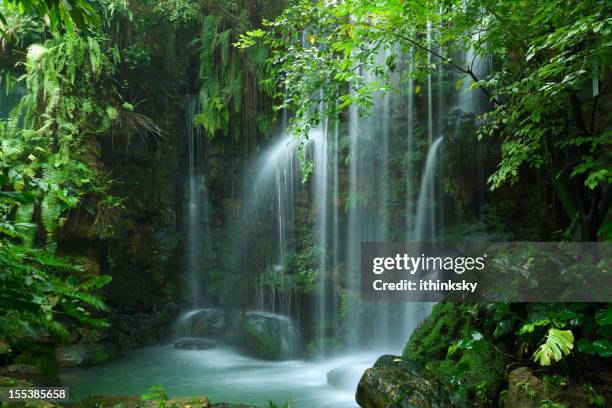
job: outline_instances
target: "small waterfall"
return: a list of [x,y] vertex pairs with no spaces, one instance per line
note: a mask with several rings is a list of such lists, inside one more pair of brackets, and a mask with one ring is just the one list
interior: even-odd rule
[[201,128],[194,123],[194,117],[197,111],[197,102],[195,98],[189,98],[186,104],[185,118],[188,153],[187,196],[187,205],[185,221],[186,227],[186,270],[189,288],[189,301],[192,307],[197,307],[203,304],[203,288],[202,284],[204,260],[206,241],[209,235],[208,194],[204,172],[204,147],[205,141],[201,132]]
[[322,357],[326,351],[325,345],[326,329],[329,322],[328,287],[327,276],[328,240],[328,225],[329,189],[328,176],[330,168],[329,163],[328,138],[328,122],[326,119],[320,130],[311,133],[310,138],[313,143],[314,177],[314,203],[316,215],[316,226],[318,238],[319,255],[318,264],[319,272],[319,287],[318,314],[319,326],[318,328],[319,350]]
[[439,137],[431,146],[427,155],[424,171],[421,179],[421,183],[417,205],[415,233],[415,241],[420,243],[426,241],[435,239],[436,230],[435,220],[436,206],[436,198],[435,179],[437,167],[437,153],[444,137]]
[[242,205],[232,222],[229,239],[229,247],[234,256],[227,260],[226,268],[253,287],[252,306],[261,311],[287,316],[299,317],[299,303],[296,299],[293,277],[287,267],[291,262],[295,253],[295,223],[296,195],[300,193],[301,177],[299,169],[298,148],[299,144],[291,136],[281,133],[272,144],[262,151],[249,166],[245,178]]
[[[433,142],[433,116],[434,112],[433,105],[433,77],[431,73],[429,73],[427,79],[427,135],[428,145],[431,146]],[[427,23],[427,34],[426,32],[428,46],[432,48],[432,25],[429,20]],[[432,66],[432,57],[431,53],[428,53],[427,58],[428,62],[428,66]]]
[[[485,94],[476,88],[472,88],[473,82],[473,78],[464,74],[462,79],[462,83],[458,95],[458,106],[465,112],[471,112],[478,115],[486,111],[490,108],[490,103]],[[483,58],[475,53],[474,47],[471,47],[463,53],[463,57],[464,65],[472,71],[477,78],[483,79],[491,68],[491,62],[488,58]],[[471,39],[475,42],[479,42],[479,34],[473,33]]]
[[414,238],[414,207],[413,203],[414,198],[413,194],[414,186],[413,166],[412,159],[414,155],[415,101],[415,82],[413,77],[414,67],[414,59],[413,61],[414,48],[409,55],[408,71],[409,70],[407,89],[408,89],[407,114],[407,131],[406,152],[405,156],[406,168],[405,176],[406,180],[406,205],[405,216],[406,224],[405,228],[406,232],[405,237],[406,242],[411,242]]
[[[262,153],[253,168],[255,175],[246,197],[242,220],[239,227],[240,233],[246,237],[251,238],[255,228],[263,226],[252,224],[271,212],[275,221],[274,235],[276,246],[276,255],[271,259],[267,268],[260,277],[258,287],[259,309],[288,316],[292,313],[293,299],[293,293],[290,276],[287,275],[286,266],[294,252],[295,195],[299,181],[299,165],[297,155],[297,149],[298,145],[292,137],[283,135],[271,146]],[[245,251],[251,250],[246,246]],[[242,265],[244,269],[249,265]]]

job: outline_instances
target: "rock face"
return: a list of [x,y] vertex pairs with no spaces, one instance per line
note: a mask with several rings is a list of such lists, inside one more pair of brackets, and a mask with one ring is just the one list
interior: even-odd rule
[[433,383],[426,379],[421,373],[418,365],[412,362],[393,355],[384,355],[377,360],[373,367],[366,370],[359,383],[356,394],[356,400],[362,408],[450,408],[440,391],[437,390]]
[[244,314],[242,323],[246,338],[246,345],[250,352],[259,357],[269,359],[280,359],[294,356],[298,352],[299,334],[292,321],[288,317],[262,312],[248,312]]
[[77,367],[84,367],[91,366],[105,362],[117,357],[119,353],[118,347],[108,343],[77,343],[75,344],[60,346],[56,349],[56,355],[58,363],[62,368]]
[[210,349],[216,346],[216,343],[212,340],[200,338],[182,338],[174,343],[174,347],[178,349],[199,350],[205,350]]

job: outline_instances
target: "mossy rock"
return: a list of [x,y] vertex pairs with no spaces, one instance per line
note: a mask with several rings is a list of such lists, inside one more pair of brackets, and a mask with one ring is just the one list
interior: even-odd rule
[[258,357],[274,360],[286,358],[295,357],[298,350],[295,348],[299,343],[299,333],[289,318],[283,316],[262,312],[246,312],[243,318],[243,330],[246,336],[246,344],[250,351]]
[[449,395],[450,402],[457,407],[491,406],[496,399],[505,380],[505,372],[506,364],[503,356],[487,341],[483,340],[474,344],[473,349],[463,350],[459,356],[449,357],[441,361],[430,362],[427,366],[428,373],[438,382],[444,385]]
[[460,337],[460,332],[465,322],[462,321],[461,316],[463,316],[465,307],[460,304],[450,303],[439,303],[434,306],[432,312],[415,330],[411,336],[403,352],[403,357],[410,360],[422,363],[432,360],[441,360],[445,358],[450,344]]
[[362,408],[450,408],[443,393],[435,383],[424,376],[420,366],[415,363],[397,356],[384,355],[377,360],[373,367],[366,370],[359,383],[356,394],[356,400]]

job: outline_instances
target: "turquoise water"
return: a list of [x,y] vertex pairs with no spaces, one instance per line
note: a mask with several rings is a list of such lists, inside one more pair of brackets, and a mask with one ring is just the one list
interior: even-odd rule
[[[264,361],[241,355],[231,348],[221,346],[208,350],[179,350],[169,346],[155,346],[135,351],[120,359],[96,367],[65,370],[60,376],[62,383],[70,386],[72,397],[85,398],[89,395],[103,394],[112,395],[143,395],[151,385],[162,384],[170,395],[178,397],[204,395],[214,402],[222,402],[263,405],[269,400],[277,402],[292,401],[293,408],[352,408],[357,407],[354,397],[356,386],[363,371],[372,365],[378,355],[358,355],[319,362],[290,361],[280,362]],[[327,372],[342,366],[342,389],[327,385]]]

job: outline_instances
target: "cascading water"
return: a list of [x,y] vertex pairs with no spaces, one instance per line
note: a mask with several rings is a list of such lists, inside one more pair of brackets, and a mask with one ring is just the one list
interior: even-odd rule
[[203,290],[202,284],[204,268],[204,258],[206,241],[209,236],[208,194],[204,172],[204,139],[199,126],[194,123],[194,117],[197,111],[197,103],[195,98],[190,98],[186,104],[185,118],[188,153],[187,193],[186,230],[186,272],[188,280],[189,294],[189,301],[191,307],[201,306],[203,302],[202,296]]
[[[281,132],[276,140],[258,156],[245,180],[246,190],[240,217],[235,227],[234,245],[238,253],[232,269],[236,271],[247,270],[253,266],[253,256],[258,256],[258,272],[248,272],[256,278],[255,313],[273,313],[278,319],[291,322],[287,327],[293,329],[293,320],[300,317],[298,289],[295,284],[291,258],[297,254],[296,240],[297,210],[309,212],[305,222],[312,230],[318,287],[311,324],[319,358],[338,352],[338,338],[345,353],[357,353],[362,350],[397,351],[404,343],[413,329],[429,313],[430,305],[410,303],[399,306],[382,303],[368,304],[360,300],[360,247],[362,242],[405,239],[409,242],[424,242],[436,239],[443,210],[440,185],[440,156],[446,120],[447,93],[444,83],[447,73],[441,63],[427,76],[426,91],[422,95],[412,75],[415,65],[410,52],[403,63],[408,71],[407,83],[391,72],[391,87],[407,86],[407,97],[403,119],[406,127],[405,160],[405,200],[398,207],[405,216],[398,231],[390,217],[397,211],[396,186],[390,183],[398,120],[395,115],[401,103],[385,90],[374,93],[370,115],[361,118],[356,107],[350,106],[347,127],[341,130],[340,121],[325,120],[311,132],[304,148],[308,159],[312,161],[311,181],[303,185],[298,156],[298,143],[284,132],[287,126],[287,114],[283,112]],[[403,55],[394,47],[377,52],[377,64],[384,64],[392,54]],[[462,108],[474,107],[473,100],[464,95],[474,92],[464,88],[456,100]],[[361,71],[366,83],[375,84],[382,79],[372,72]],[[427,41],[432,45],[433,27],[427,24]],[[202,182],[194,175],[190,187]],[[405,322],[399,328],[393,321]],[[189,220],[199,217],[190,212]],[[423,145],[427,153],[423,164]],[[198,145],[189,146],[198,153]],[[429,64],[433,66],[432,56],[428,56]],[[478,63],[478,58],[465,55]],[[197,255],[191,262],[197,264]]]
[[435,220],[436,206],[435,175],[437,164],[438,150],[443,140],[440,136],[432,145],[428,152],[424,170],[421,180],[421,185],[418,198],[416,214],[415,241],[419,243],[433,240],[435,238],[436,230]]
[[[298,144],[291,136],[282,135],[278,140],[260,155],[253,165],[254,176],[248,183],[249,189],[246,195],[244,209],[236,230],[242,242],[236,245],[243,251],[250,252],[252,243],[260,239],[255,233],[258,226],[254,222],[271,216],[274,221],[274,235],[276,248],[272,257],[265,266],[258,283],[258,309],[287,316],[295,314],[293,296],[286,268],[288,257],[294,253],[295,196],[299,187],[299,164],[297,156]],[[247,260],[243,259],[237,267],[248,268]]]

